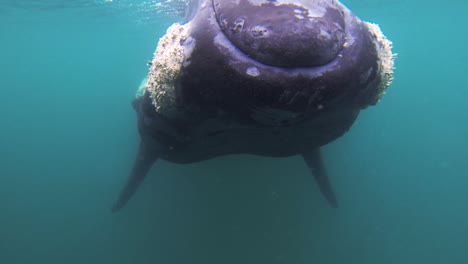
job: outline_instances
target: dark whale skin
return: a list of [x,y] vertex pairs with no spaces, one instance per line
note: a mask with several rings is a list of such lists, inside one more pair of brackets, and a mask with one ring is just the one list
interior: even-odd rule
[[[132,103],[138,115],[138,127],[141,140],[139,151],[133,169],[126,185],[112,211],[119,210],[129,200],[156,160],[161,159],[177,163],[191,163],[229,154],[250,154],[275,157],[302,155],[315,178],[322,193],[333,207],[337,207],[337,200],[330,184],[320,153],[320,147],[338,138],[351,128],[361,109],[377,103],[382,93],[382,86],[388,86],[383,70],[382,56],[377,37],[367,24],[361,21],[337,1],[302,1],[280,3],[242,0],[235,1],[215,0],[202,3],[193,17],[185,26],[184,36],[179,42],[189,54],[184,54],[184,62],[171,81],[171,99],[169,104],[159,98],[170,96],[158,90],[161,80],[149,81],[144,92]],[[153,64],[149,78],[161,75],[154,74],[162,64]]]

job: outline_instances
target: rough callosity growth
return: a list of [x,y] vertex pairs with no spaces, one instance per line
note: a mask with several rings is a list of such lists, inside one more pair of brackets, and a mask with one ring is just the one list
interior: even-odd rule
[[390,85],[393,80],[394,60],[396,55],[392,53],[392,42],[385,37],[380,28],[377,24],[370,23],[366,23],[369,30],[372,35],[375,39],[374,43],[378,52],[380,71],[380,81],[377,88],[375,102],[373,103],[378,103],[385,93],[385,91]]
[[171,112],[175,105],[175,83],[184,63],[185,53],[182,43],[187,39],[187,27],[179,24],[175,24],[168,28],[166,34],[159,41],[158,46],[155,52],[148,78],[146,89],[149,93],[153,103],[157,111]]

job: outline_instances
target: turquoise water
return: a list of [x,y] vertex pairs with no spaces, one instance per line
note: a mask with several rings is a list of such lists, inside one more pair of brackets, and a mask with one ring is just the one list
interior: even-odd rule
[[132,165],[138,140],[135,114],[130,104],[137,88],[148,69],[146,62],[151,59],[157,42],[177,16],[155,11],[152,1],[26,1],[0,0],[0,264],[108,263],[117,264],[138,263],[185,264],[276,263],[299,264],[307,263],[406,264],[468,264],[468,170],[465,153],[468,149],[468,83],[465,63],[468,59],[467,37],[465,31],[467,3],[463,2],[417,1],[350,0],[343,2],[363,19],[379,23],[384,32],[393,42],[397,54],[395,80],[381,103],[364,111],[348,134],[324,148],[324,155],[341,207],[333,210],[324,202],[300,157],[280,159],[245,156],[229,156],[190,165],[177,165],[162,161],[157,164],[135,197],[122,212],[111,214],[110,209]]

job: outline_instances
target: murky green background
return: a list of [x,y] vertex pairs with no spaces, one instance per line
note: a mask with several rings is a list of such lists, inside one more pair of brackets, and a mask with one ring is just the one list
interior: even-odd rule
[[135,114],[130,104],[136,89],[147,71],[146,61],[151,59],[158,40],[176,17],[150,10],[152,1],[27,1],[0,0],[0,263],[11,264],[139,263],[182,264],[266,264],[345,263],[368,264],[468,264],[468,170],[467,166],[468,134],[468,103],[466,11],[468,6],[464,1],[417,1],[349,0],[345,2],[360,18],[380,24],[385,34],[392,40],[397,54],[395,81],[380,105],[366,109],[347,135],[324,148],[324,154],[340,203],[340,209],[332,209],[324,202],[300,157],[280,159],[245,156],[230,156],[188,165],[159,162],[129,205],[119,214],[110,214],[110,208],[131,168],[138,141]]

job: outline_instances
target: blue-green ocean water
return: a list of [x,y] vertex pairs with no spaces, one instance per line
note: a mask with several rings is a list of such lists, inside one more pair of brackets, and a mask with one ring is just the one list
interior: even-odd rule
[[0,0],[0,264],[150,263],[171,264],[266,264],[345,263],[368,264],[468,264],[468,101],[466,12],[468,5],[464,1],[348,0],[343,2],[362,19],[380,24],[383,31],[394,43],[394,50],[398,55],[394,82],[381,103],[364,111],[348,134],[324,148],[324,155],[341,207],[331,210],[324,201],[300,156],[282,159],[247,156],[229,156],[190,165],[177,165],[162,161],[157,164],[135,197],[122,212],[111,214],[110,209],[132,165],[138,141],[135,115],[130,103],[140,82],[148,70],[146,62],[151,59],[158,40],[177,18],[151,9],[152,1],[30,1]]

